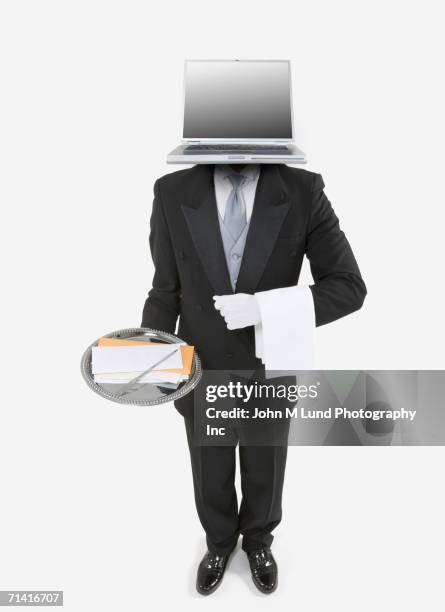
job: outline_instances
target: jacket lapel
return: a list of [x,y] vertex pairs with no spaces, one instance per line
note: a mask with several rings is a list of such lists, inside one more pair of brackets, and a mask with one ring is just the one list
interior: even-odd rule
[[213,177],[214,166],[201,165],[196,167],[197,176],[194,182],[194,189],[181,207],[197,252],[209,281],[216,295],[224,295],[233,293],[228,272],[219,225]]
[[237,283],[236,292],[254,294],[275,244],[281,227],[290,207],[290,203],[283,188],[277,165],[263,165],[256,191],[255,200],[249,228]]
[[[288,212],[290,204],[283,187],[277,165],[263,165],[256,191],[255,200],[236,288],[237,293],[254,293],[273,249],[282,224]],[[233,293],[228,272],[218,218],[213,176],[214,166],[208,165],[198,165],[196,169],[196,174],[193,186],[181,207],[195,247],[209,281],[216,295],[224,295]]]

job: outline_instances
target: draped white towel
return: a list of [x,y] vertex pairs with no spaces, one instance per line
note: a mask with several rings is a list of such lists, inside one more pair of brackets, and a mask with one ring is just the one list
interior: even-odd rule
[[268,371],[287,370],[309,370],[316,369],[315,330],[315,314],[312,293],[308,286],[293,286],[254,293],[261,313],[261,322],[255,326],[255,334],[256,356],[260,358]]

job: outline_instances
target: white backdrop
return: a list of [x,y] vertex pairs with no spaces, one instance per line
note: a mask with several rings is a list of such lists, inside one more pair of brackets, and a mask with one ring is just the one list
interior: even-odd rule
[[[296,142],[308,155],[308,169],[322,173],[328,194],[354,250],[369,292],[362,311],[317,331],[321,368],[444,369],[443,221],[445,204],[442,189],[444,148],[443,19],[441,2],[354,1],[188,2],[3,0],[0,7],[1,171],[2,350],[4,369],[1,415],[0,589],[64,589],[67,610],[123,610],[169,609],[176,604],[188,610],[204,603],[194,592],[195,567],[205,548],[195,511],[183,424],[171,405],[149,409],[120,407],[93,395],[80,378],[79,361],[84,348],[103,333],[140,323],[143,303],[151,282],[152,268],[148,247],[148,227],[154,179],[179,167],[167,166],[164,159],[180,138],[183,59],[188,58],[281,58],[292,59]],[[290,448],[283,520],[273,548],[280,566],[280,587],[272,603],[253,590],[244,556],[238,553],[220,591],[204,604],[217,611],[231,604],[305,609],[438,609],[440,568],[443,564],[443,450],[439,448]]]

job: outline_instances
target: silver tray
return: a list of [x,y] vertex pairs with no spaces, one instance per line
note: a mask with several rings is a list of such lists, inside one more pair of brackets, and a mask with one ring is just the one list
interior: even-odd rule
[[[141,383],[139,389],[123,397],[118,397],[116,394],[123,384],[99,384],[95,382],[91,371],[92,359],[92,348],[98,344],[99,338],[85,350],[81,360],[81,373],[89,387],[97,394],[111,401],[122,404],[141,405],[145,406],[158,405],[176,400],[184,396],[194,389],[200,381],[202,374],[201,362],[195,349],[191,375],[188,380],[181,383],[178,388],[174,389],[150,383]],[[146,328],[129,328],[120,330],[102,336],[100,337],[139,340],[150,342],[172,344],[184,342],[180,338],[162,331]]]

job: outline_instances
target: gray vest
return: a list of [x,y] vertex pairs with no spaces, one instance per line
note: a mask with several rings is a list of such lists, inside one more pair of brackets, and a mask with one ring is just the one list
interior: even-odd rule
[[218,212],[218,217],[225,255],[226,260],[233,292],[235,292],[236,285],[246,242],[247,233],[249,228],[250,220],[246,225],[243,231],[236,242],[232,237],[227,230],[221,217]]

